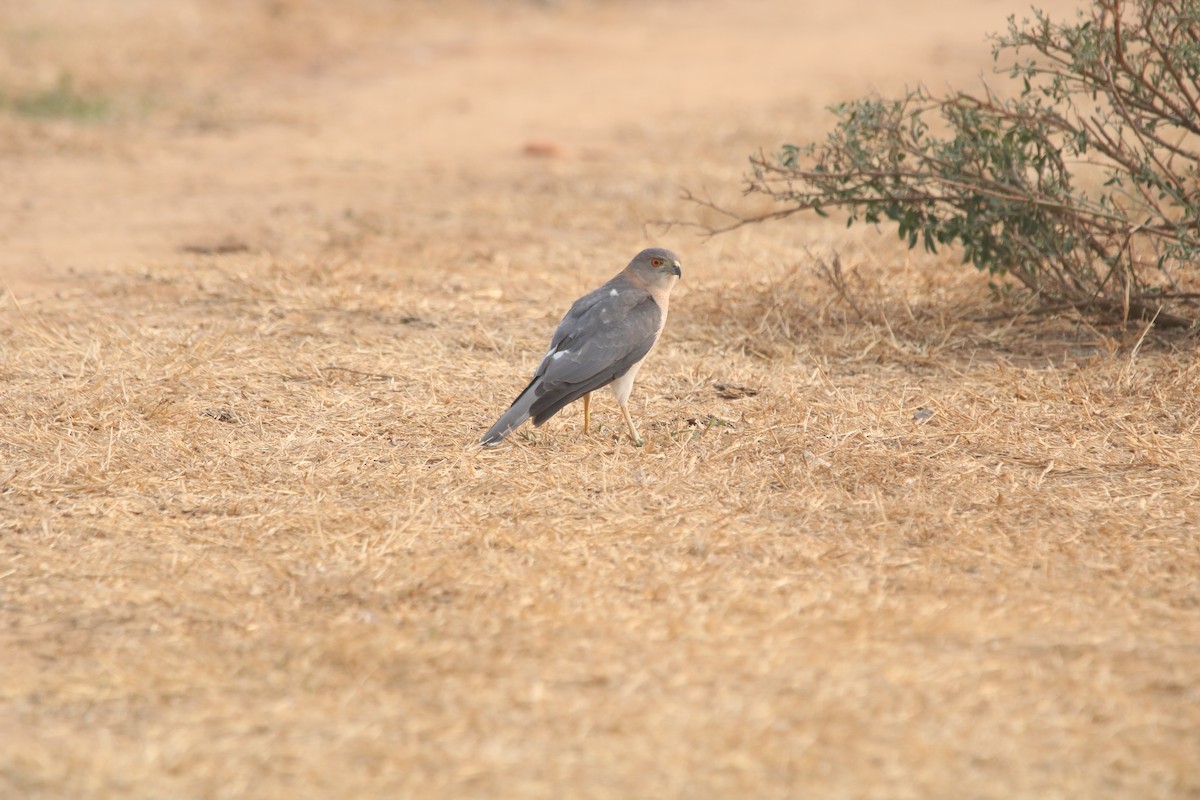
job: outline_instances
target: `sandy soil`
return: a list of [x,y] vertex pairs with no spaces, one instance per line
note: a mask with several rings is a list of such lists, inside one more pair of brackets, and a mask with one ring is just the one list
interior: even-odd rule
[[[535,215],[512,221],[502,212],[530,181],[557,182],[561,207],[576,201],[595,236],[623,254],[643,241],[642,224],[666,209],[651,201],[622,219],[596,221],[588,209],[601,179],[628,192],[634,202],[702,186],[734,199],[749,150],[821,131],[824,105],[871,90],[888,91],[916,81],[972,83],[988,66],[985,32],[1003,24],[1003,4],[926,2],[887,8],[849,2],[832,7],[759,1],[743,3],[356,4],[343,16],[311,3],[82,4],[57,1],[7,12],[9,93],[47,89],[67,74],[78,88],[111,99],[110,124],[5,121],[1,270],[14,289],[101,267],[126,270],[174,256],[183,247],[236,240],[256,251],[306,256],[322,252],[329,227],[347,218],[371,218],[403,246],[482,247],[511,252],[515,227],[543,247],[567,246],[590,252],[593,245]],[[698,242],[670,237],[703,270]],[[471,224],[476,205],[509,223]],[[532,144],[555,154],[543,160],[523,155]],[[662,158],[656,179],[645,162]]]

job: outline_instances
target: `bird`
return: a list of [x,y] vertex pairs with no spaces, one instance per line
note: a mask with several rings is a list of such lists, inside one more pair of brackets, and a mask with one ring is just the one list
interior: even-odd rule
[[590,429],[590,393],[607,385],[613,393],[633,441],[639,446],[644,443],[626,407],[637,371],[662,334],[667,318],[670,292],[683,275],[679,257],[668,249],[650,248],[639,252],[620,273],[598,288],[576,300],[557,327],[547,351],[530,382],[481,440],[482,445],[496,445],[529,418],[537,428],[567,405],[582,397],[585,435]]

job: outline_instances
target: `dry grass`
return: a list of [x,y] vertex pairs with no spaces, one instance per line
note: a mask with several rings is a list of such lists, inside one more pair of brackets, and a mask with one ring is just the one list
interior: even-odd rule
[[[602,434],[582,438],[577,407],[488,451],[471,445],[519,389],[567,301],[617,268],[642,242],[622,233],[650,218],[688,214],[677,185],[727,178],[725,158],[782,124],[768,113],[730,127],[698,110],[689,125],[613,133],[613,150],[544,162],[516,157],[487,169],[404,172],[400,200],[425,193],[402,214],[369,193],[347,214],[336,204],[287,209],[236,231],[248,246],[207,255],[184,236],[174,252],[87,266],[44,291],[5,293],[0,304],[0,650],[7,655],[0,690],[0,795],[19,797],[1200,797],[1200,730],[1200,395],[1192,341],[1089,328],[1074,319],[999,317],[981,278],[942,262],[913,263],[890,242],[813,223],[742,232],[707,244],[670,234],[686,265],[665,341],[642,372],[632,405],[649,445],[632,447],[607,396],[597,403]],[[817,271],[834,246],[846,270],[843,297]]]

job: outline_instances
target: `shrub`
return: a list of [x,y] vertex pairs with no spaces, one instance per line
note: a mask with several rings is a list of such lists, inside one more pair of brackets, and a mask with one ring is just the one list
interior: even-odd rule
[[1008,33],[994,37],[993,54],[1020,89],[1004,99],[985,86],[977,96],[962,92],[942,97],[918,87],[899,99],[866,98],[832,107],[838,123],[824,142],[753,156],[747,192],[768,195],[784,207],[756,217],[738,218],[730,227],[810,211],[823,215],[836,208],[849,212],[848,224],[893,222],[910,247],[921,245],[931,252],[951,243],[961,247],[964,263],[1016,278],[1045,305],[1061,304],[1108,320],[1150,319],[1161,325],[1194,326],[1200,319],[1199,295],[1189,285],[1200,247],[1200,0],[1096,0],[1070,24],[1058,24],[1036,9],[1031,19],[1009,19]]

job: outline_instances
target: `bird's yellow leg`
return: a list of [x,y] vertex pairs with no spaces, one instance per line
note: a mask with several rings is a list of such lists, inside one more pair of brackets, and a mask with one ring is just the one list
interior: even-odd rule
[[590,434],[590,393],[583,395],[584,432],[585,436]]
[[622,404],[620,408],[631,435],[636,445],[640,446],[644,444],[644,440],[640,436],[629,413],[627,406]]

